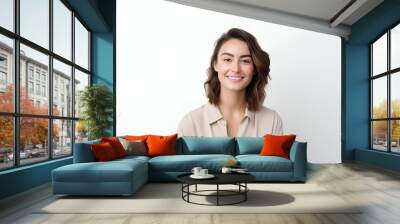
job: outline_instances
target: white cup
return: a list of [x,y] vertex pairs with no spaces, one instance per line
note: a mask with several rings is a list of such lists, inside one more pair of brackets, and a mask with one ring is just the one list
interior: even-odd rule
[[200,176],[207,176],[208,174],[208,169],[201,169],[200,172]]
[[221,172],[224,173],[229,173],[233,170],[231,168],[227,167],[222,167],[222,168]]
[[195,168],[192,168],[191,172],[195,175],[197,175],[198,176],[202,174],[200,173],[202,169],[202,167],[194,167]]

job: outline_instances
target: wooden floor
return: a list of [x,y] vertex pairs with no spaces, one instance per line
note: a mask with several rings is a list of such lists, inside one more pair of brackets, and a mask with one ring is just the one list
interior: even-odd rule
[[354,201],[366,204],[361,213],[351,214],[230,214],[110,214],[34,214],[35,209],[48,203],[54,199],[49,185],[43,186],[2,201],[0,201],[0,223],[26,223],[30,224],[71,223],[79,223],[90,224],[94,223],[117,224],[155,224],[159,223],[164,224],[194,223],[203,224],[219,224],[224,223],[231,224],[244,223],[248,224],[271,223],[302,223],[306,224],[321,223],[359,223],[400,224],[400,174],[391,172],[357,163],[344,163],[346,164],[310,165],[308,176],[308,182],[318,184],[333,192],[345,200],[350,202]]

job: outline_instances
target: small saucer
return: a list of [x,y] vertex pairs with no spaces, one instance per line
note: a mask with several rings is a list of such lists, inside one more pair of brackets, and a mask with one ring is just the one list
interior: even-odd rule
[[215,176],[211,174],[203,175],[195,175],[193,174],[189,176],[194,179],[210,179],[215,177]]

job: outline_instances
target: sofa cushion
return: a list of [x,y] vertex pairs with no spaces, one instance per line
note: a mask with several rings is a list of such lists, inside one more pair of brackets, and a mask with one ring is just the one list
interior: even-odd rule
[[228,137],[189,137],[185,136],[178,139],[177,144],[177,154],[191,155],[208,154],[216,154],[235,155],[235,139]]
[[251,154],[259,154],[263,146],[264,142],[264,141],[263,137],[237,137],[236,140],[237,144],[236,149],[236,155]]
[[208,169],[212,172],[218,171],[226,164],[229,159],[236,159],[230,155],[223,155],[208,154],[204,155],[184,155],[164,156],[160,156],[149,159],[149,170],[152,172],[157,171],[170,172],[168,171],[181,172],[191,172],[192,167],[202,167]]
[[239,155],[235,157],[238,161],[240,167],[243,168],[247,168],[249,172],[292,172],[293,170],[293,163],[289,160],[282,157],[274,156],[270,156],[250,155]]
[[[144,166],[147,166],[146,162],[142,161],[138,159],[131,159],[130,161],[124,160],[117,160],[105,162],[80,163],[72,164],[60,167],[52,171],[53,177],[53,181],[64,182],[125,182],[132,181],[133,172],[137,172],[142,171]],[[142,174],[147,176],[147,172]]]

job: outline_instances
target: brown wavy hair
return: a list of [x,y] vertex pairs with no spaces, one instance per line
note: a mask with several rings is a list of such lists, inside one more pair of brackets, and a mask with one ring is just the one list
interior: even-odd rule
[[210,62],[210,66],[207,70],[208,77],[204,84],[205,91],[210,103],[216,105],[218,105],[220,101],[220,83],[218,77],[218,73],[214,70],[214,65],[217,61],[218,54],[221,47],[225,42],[231,39],[237,39],[247,43],[252,59],[254,67],[254,74],[250,83],[246,88],[246,95],[245,97],[248,109],[252,111],[257,111],[262,104],[266,96],[265,87],[268,84],[270,67],[270,61],[269,56],[259,45],[255,37],[251,34],[241,29],[233,28],[225,33],[216,41],[214,50]]

